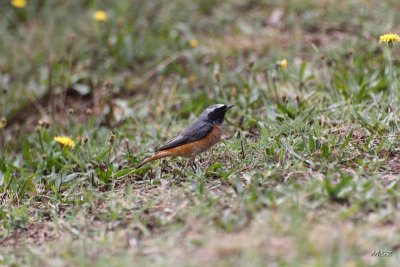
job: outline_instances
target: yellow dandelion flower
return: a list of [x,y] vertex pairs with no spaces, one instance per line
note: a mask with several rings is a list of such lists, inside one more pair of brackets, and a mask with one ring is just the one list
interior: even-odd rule
[[190,39],[188,42],[190,46],[190,47],[195,48],[199,45],[199,41],[196,39]]
[[279,68],[284,69],[286,69],[288,65],[288,63],[287,59],[282,59],[284,60],[280,60],[276,62],[276,64]]
[[58,143],[64,146],[72,148],[75,146],[75,142],[69,137],[63,136],[58,136],[54,137],[54,140]]
[[96,10],[93,14],[93,19],[97,21],[106,21],[108,18],[108,16],[106,12],[102,10]]
[[379,38],[379,42],[382,43],[387,43],[400,42],[400,36],[397,34],[389,33],[387,34],[381,35]]
[[26,7],[27,3],[27,1],[25,0],[11,0],[10,2],[13,7],[18,8],[22,8]]

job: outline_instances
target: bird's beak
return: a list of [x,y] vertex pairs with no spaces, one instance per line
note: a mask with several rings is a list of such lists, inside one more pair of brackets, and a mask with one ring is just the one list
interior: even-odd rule
[[229,106],[225,109],[228,110],[235,106],[236,105],[232,105],[230,106]]

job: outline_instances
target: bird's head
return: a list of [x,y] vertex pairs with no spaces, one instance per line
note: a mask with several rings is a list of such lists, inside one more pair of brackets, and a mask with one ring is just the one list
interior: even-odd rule
[[223,122],[226,111],[233,107],[235,105],[228,106],[224,104],[216,104],[208,107],[201,113],[200,118],[205,121],[209,122],[213,124],[221,125]]

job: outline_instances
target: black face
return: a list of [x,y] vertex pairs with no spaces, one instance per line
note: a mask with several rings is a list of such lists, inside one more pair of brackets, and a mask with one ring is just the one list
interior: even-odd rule
[[216,104],[211,106],[210,106],[205,110],[203,112],[200,116],[200,118],[213,124],[216,124],[221,125],[223,122],[226,111],[233,107],[235,105],[228,106],[224,104]]

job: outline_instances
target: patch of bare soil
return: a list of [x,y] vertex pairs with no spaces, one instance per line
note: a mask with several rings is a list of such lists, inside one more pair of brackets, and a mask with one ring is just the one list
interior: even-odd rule
[[8,236],[0,240],[0,247],[5,248],[5,247],[12,248],[17,248],[24,244],[33,244],[38,246],[42,245],[48,241],[53,239],[56,237],[56,233],[52,227],[45,223],[32,223],[22,228],[17,230]]
[[382,180],[387,184],[391,183],[393,181],[398,180],[398,178],[400,174],[400,151],[383,151],[379,153],[379,156],[382,160],[382,168],[381,166],[382,174]]

